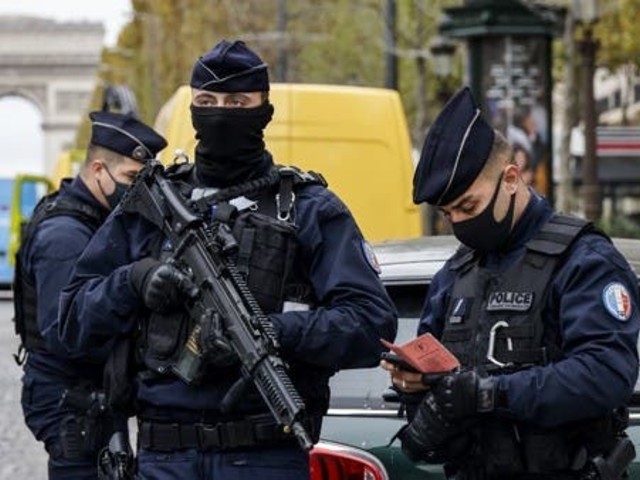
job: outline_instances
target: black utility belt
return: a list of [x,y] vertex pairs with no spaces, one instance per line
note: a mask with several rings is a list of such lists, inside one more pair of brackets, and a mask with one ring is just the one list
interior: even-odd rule
[[216,449],[221,450],[291,443],[292,447],[296,444],[295,436],[284,432],[281,426],[276,425],[273,421],[266,423],[246,420],[208,424],[199,423],[195,424],[165,423],[139,420],[138,447],[154,451],[167,452],[186,449],[195,449],[201,451]]

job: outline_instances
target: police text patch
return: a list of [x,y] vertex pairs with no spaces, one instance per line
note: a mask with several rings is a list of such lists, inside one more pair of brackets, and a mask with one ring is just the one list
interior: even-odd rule
[[529,310],[533,303],[534,292],[495,291],[490,294],[486,309],[488,311],[515,311],[524,312]]
[[607,311],[615,318],[621,321],[627,321],[631,314],[631,298],[625,286],[618,282],[609,283],[603,290],[602,295],[603,303]]

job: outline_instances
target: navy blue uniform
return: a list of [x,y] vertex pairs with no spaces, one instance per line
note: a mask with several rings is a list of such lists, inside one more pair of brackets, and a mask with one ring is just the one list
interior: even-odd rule
[[[42,220],[24,253],[22,270],[34,279],[38,297],[37,308],[37,318],[38,328],[46,343],[46,350],[40,349],[29,353],[24,367],[22,405],[27,425],[38,440],[43,441],[50,455],[49,464],[49,478],[62,479],[96,478],[96,455],[81,459],[68,459],[61,456],[60,433],[61,425],[65,417],[77,413],[70,407],[58,407],[65,388],[70,388],[82,382],[97,388],[101,385],[102,373],[102,363],[95,359],[71,355],[58,340],[57,325],[59,298],[62,289],[68,282],[74,265],[95,231],[96,227],[70,215],[60,215]],[[95,200],[80,177],[69,183],[62,183],[59,198],[70,197],[107,215],[108,211]]]
[[[295,209],[296,233],[300,248],[296,262],[306,266],[318,307],[312,310],[270,314],[286,360],[331,372],[318,380],[321,388],[326,388],[329,374],[339,369],[376,366],[382,348],[379,338],[394,339],[397,327],[395,310],[368,258],[360,231],[344,204],[330,191],[317,185],[305,185],[296,192]],[[131,262],[150,256],[158,256],[158,247],[164,243],[161,232],[140,217],[117,210],[96,234],[78,262],[71,283],[62,296],[60,335],[63,342],[75,351],[83,352],[100,345],[118,335],[132,332],[137,325],[136,313],[143,306],[131,283]],[[306,478],[308,472],[307,455],[296,448],[289,447],[281,449],[251,449],[250,456],[240,452],[220,454],[187,450],[158,456],[148,451],[140,452],[138,460],[141,478],[165,478],[161,472],[166,472],[169,478],[213,478],[214,473],[223,477],[245,478],[240,471],[231,473],[228,468],[239,469],[249,476],[259,474],[262,479],[270,470],[274,478]],[[142,418],[150,411],[163,412],[167,421],[215,415],[216,408],[233,379],[213,378],[198,386],[190,386],[173,377],[137,381],[137,394]]]
[[[638,296],[637,278],[623,257],[602,235],[586,233],[576,240],[553,279],[542,317],[545,327],[560,332],[562,358],[556,362],[511,373],[498,375],[498,391],[506,392],[507,405],[495,412],[519,421],[550,428],[579,420],[600,416],[626,403],[631,396],[638,374],[638,360],[637,343],[640,320],[637,302]],[[510,248],[505,252],[487,254],[486,267],[491,271],[502,272],[522,258],[525,252],[525,243],[537,233],[553,212],[547,201],[532,193],[532,199],[511,234]],[[439,337],[443,330],[450,291],[456,277],[449,261],[433,279],[419,327],[419,333],[431,332]],[[630,293],[629,318],[618,317],[605,297],[605,292],[611,284],[620,284]]]

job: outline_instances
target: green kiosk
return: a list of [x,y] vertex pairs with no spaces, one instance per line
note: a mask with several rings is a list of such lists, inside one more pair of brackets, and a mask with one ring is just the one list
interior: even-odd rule
[[553,202],[552,135],[551,123],[552,113],[551,43],[553,37],[562,34],[566,9],[544,6],[538,6],[519,0],[466,0],[464,6],[445,9],[439,28],[442,35],[454,39],[465,40],[467,64],[465,83],[469,84],[485,115],[492,125],[504,133],[512,144],[521,147],[526,151],[534,173],[533,180],[536,189]]

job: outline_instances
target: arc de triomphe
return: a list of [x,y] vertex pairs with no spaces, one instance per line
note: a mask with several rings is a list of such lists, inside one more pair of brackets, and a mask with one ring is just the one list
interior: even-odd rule
[[58,22],[50,19],[22,16],[0,16],[0,98],[7,96],[19,96],[32,102],[41,113],[44,138],[44,163],[47,174],[52,172],[59,153],[73,145],[77,129],[88,106],[96,83],[98,66],[103,45],[104,29],[101,23],[87,22]]

